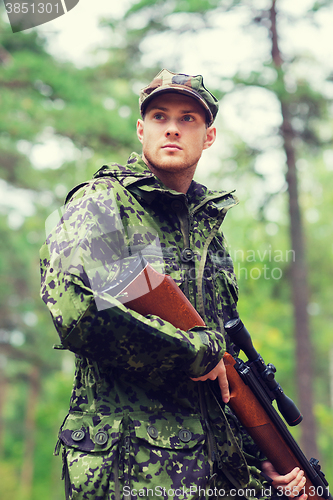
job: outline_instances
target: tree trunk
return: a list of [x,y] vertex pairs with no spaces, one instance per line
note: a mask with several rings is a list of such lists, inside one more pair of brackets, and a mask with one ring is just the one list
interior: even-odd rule
[[7,380],[4,373],[2,369],[0,367],[0,460],[3,460],[5,455],[4,448],[5,425],[4,418],[4,410],[7,391]]
[[34,454],[36,434],[36,412],[40,387],[39,377],[40,373],[38,366],[33,365],[29,377],[29,389],[27,403],[27,409],[25,425],[25,436],[24,453],[21,477],[21,493],[20,498],[26,500],[30,500],[31,498],[33,480],[34,464]]
[[331,408],[333,411],[333,344],[331,344],[330,347],[330,396]]
[[283,98],[287,93],[284,85],[283,58],[279,49],[276,19],[276,0],[272,0],[272,5],[270,11],[270,19],[271,23],[270,32],[272,43],[272,58],[277,71],[280,87],[283,91],[278,96],[280,101],[283,120],[281,130],[286,156],[287,168],[286,179],[288,187],[290,223],[290,234],[291,244],[295,257],[291,264],[291,284],[294,315],[294,330],[296,345],[296,376],[299,402],[299,406],[304,418],[302,423],[301,446],[306,456],[318,458],[318,451],[316,441],[316,428],[313,410],[313,385],[312,352],[310,336],[309,316],[307,310],[309,295],[306,260],[305,255],[305,244],[299,202],[296,163],[296,153],[294,143],[295,134],[291,122],[288,102]]

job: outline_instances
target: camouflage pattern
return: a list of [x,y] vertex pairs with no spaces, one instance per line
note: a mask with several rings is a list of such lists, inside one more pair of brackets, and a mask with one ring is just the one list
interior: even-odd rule
[[211,126],[217,114],[219,108],[218,101],[214,95],[204,87],[202,75],[193,76],[189,75],[172,73],[168,70],[164,69],[158,73],[150,84],[141,90],[139,101],[140,108],[142,116],[144,115],[146,107],[152,98],[165,92],[175,92],[195,98],[202,106],[205,110],[207,117],[207,122],[208,126]]
[[[50,310],[61,344],[55,347],[75,352],[76,358],[76,371],[69,413],[60,429],[57,450],[63,451],[63,470],[68,498],[77,500],[90,499],[98,500],[152,498],[176,499],[263,497],[262,488],[267,484],[260,472],[260,464],[263,458],[230,411],[222,402],[215,382],[193,382],[189,377],[199,377],[209,372],[223,356],[226,348],[233,350],[224,335],[223,323],[236,315],[237,285],[231,262],[220,227],[228,209],[238,202],[231,192],[213,192],[193,181],[186,195],[166,188],[147,168],[140,156],[133,153],[125,167],[114,164],[102,168],[91,181],[76,188],[70,193],[60,220],[50,232],[41,250],[42,299]],[[108,292],[108,283],[113,282],[118,267],[137,254],[142,254],[155,269],[170,274],[205,320],[207,328],[197,327],[185,332],[153,315],[143,316],[130,310],[119,300]]]

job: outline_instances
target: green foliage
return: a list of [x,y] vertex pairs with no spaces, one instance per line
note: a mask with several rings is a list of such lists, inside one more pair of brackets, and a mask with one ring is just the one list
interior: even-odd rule
[[[114,75],[111,79],[112,65],[106,65],[93,69],[78,70],[74,65],[56,62],[46,51],[43,40],[34,32],[12,34],[7,26],[0,21],[0,47],[1,51],[0,74],[0,190],[1,230],[0,249],[0,377],[1,390],[0,411],[0,448],[1,498],[5,500],[40,499],[59,500],[63,498],[63,486],[60,480],[61,460],[53,456],[58,428],[67,413],[73,374],[73,355],[51,349],[57,341],[56,333],[46,309],[39,297],[39,249],[45,237],[45,219],[62,205],[65,194],[76,184],[88,179],[106,161],[125,161],[136,143],[135,124],[132,110],[137,108],[137,98],[131,90],[128,80]],[[44,158],[50,166],[35,167],[31,161],[31,154],[51,141],[56,147],[56,157],[63,148],[69,152],[56,164],[52,164],[52,158]],[[31,380],[32,366],[38,367],[38,382]],[[31,464],[33,468],[32,484],[29,474]],[[36,405],[31,398],[33,393],[37,399]]]
[[17,494],[18,488],[18,475],[17,470],[14,464],[3,461],[0,462],[0,474],[2,479],[1,482],[2,500],[10,500],[15,498]]

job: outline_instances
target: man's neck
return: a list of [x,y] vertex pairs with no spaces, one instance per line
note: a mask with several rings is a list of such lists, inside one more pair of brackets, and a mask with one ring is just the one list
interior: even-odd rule
[[195,166],[192,171],[190,170],[178,174],[174,172],[170,172],[157,168],[148,161],[143,154],[142,158],[152,173],[168,188],[178,192],[186,194],[189,188],[193,178],[195,171]]

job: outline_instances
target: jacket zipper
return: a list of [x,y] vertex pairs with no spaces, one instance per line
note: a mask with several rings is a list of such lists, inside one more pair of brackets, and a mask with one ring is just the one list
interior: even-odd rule
[[[190,247],[189,232],[189,212],[186,206],[186,213],[185,210],[177,214],[180,222],[180,227],[183,238],[184,244],[184,249]],[[184,292],[187,298],[189,298],[189,283],[188,274],[190,267],[190,263],[186,263],[182,262],[182,267],[184,270]]]
[[[130,443],[130,437],[128,434],[124,439],[124,452],[125,458],[124,456],[124,461],[125,463],[127,460],[128,467],[127,473],[127,477],[124,483],[124,486],[126,486],[128,491],[129,491],[130,482],[129,475],[130,477],[129,463]],[[130,494],[131,493],[127,494],[124,493],[123,498],[125,500],[130,500],[131,496]]]
[[198,382],[199,386],[199,397],[201,414],[206,426],[207,433],[208,455],[208,460],[210,467],[210,472],[209,483],[215,475],[214,472],[214,462],[217,461],[218,468],[221,468],[222,464],[217,448],[215,438],[210,425],[208,413],[204,398],[204,386],[202,382]]

